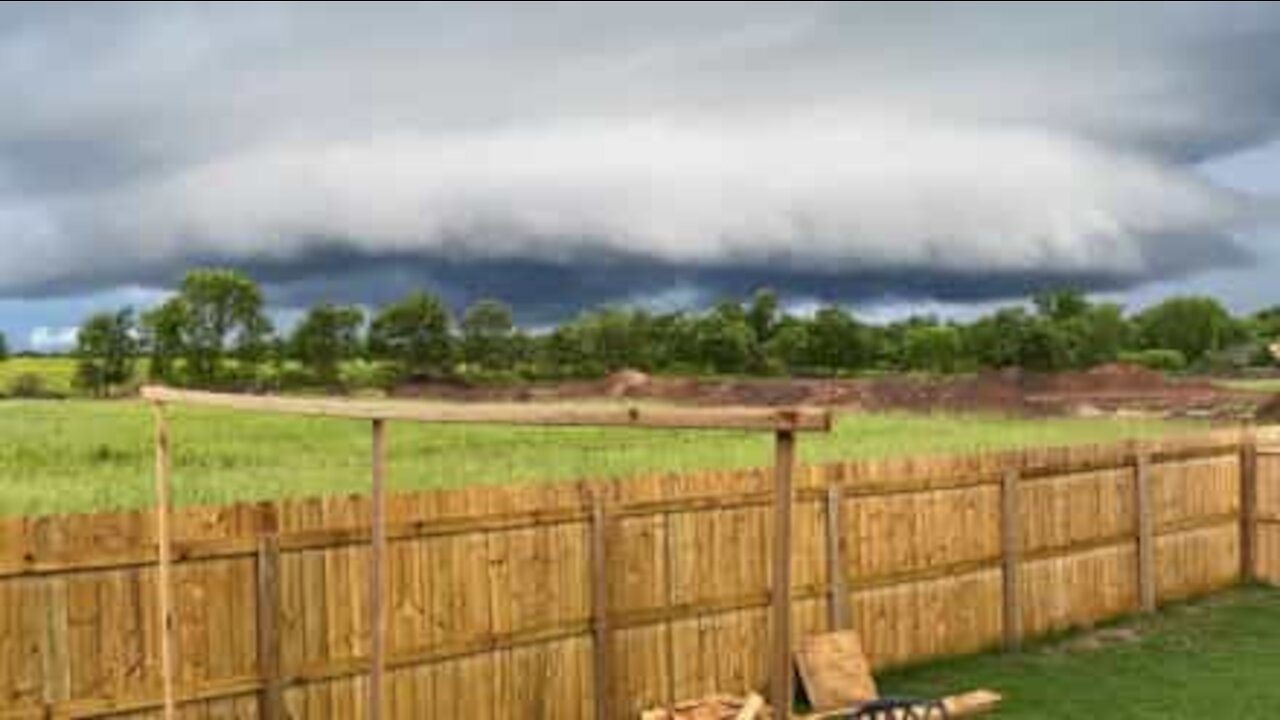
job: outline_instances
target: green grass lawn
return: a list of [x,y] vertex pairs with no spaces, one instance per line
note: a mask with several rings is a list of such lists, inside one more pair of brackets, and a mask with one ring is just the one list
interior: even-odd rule
[[1215,384],[1224,387],[1228,389],[1261,392],[1270,392],[1275,393],[1280,392],[1280,378],[1257,378],[1255,379],[1223,379],[1215,381]]
[[[758,466],[771,461],[771,439],[763,434],[580,428],[519,428],[391,423],[389,433],[388,469],[391,486],[401,489],[615,476],[647,471],[679,471],[718,467]],[[148,407],[139,401],[30,401],[0,400],[0,515],[31,514],[136,507],[151,504],[152,426]],[[205,504],[293,495],[365,492],[368,480],[370,432],[367,422],[241,413],[203,408],[174,407],[172,413],[175,501],[180,504]],[[845,415],[831,435],[804,434],[799,442],[802,461],[827,461],[848,458],[1107,441],[1127,437],[1152,437],[1192,426],[1155,420],[1064,419],[1024,420],[998,416]]]
[[1006,699],[991,717],[1054,720],[1109,718],[1156,720],[1273,717],[1280,703],[1280,590],[1247,587],[1191,603],[1174,606],[1150,618],[1130,619],[1102,630],[1043,643],[1016,655],[986,655],[950,660],[880,677],[882,693],[933,696],[983,687],[1003,693]]

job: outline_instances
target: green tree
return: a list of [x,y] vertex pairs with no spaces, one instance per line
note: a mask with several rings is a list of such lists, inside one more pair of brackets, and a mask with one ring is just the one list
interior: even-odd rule
[[907,369],[941,373],[954,373],[959,365],[962,353],[962,339],[958,328],[945,325],[917,325],[908,329],[905,335],[903,357]]
[[760,288],[753,294],[752,299],[746,313],[746,319],[753,332],[757,342],[762,345],[770,340],[777,326],[780,319],[779,301],[776,293],[771,288]]
[[359,307],[324,303],[311,308],[294,329],[289,339],[289,353],[303,364],[320,382],[331,385],[339,382],[341,363],[359,356],[361,344],[360,332],[364,322],[364,314]]
[[573,322],[585,361],[582,367],[589,376],[629,368],[652,369],[652,353],[647,341],[649,319],[648,315],[617,308],[608,307],[582,315]]
[[1063,322],[1084,314],[1090,308],[1090,303],[1083,293],[1072,289],[1055,289],[1036,293],[1032,299],[1039,315],[1054,322]]
[[740,307],[735,303],[724,303],[700,319],[696,329],[699,359],[703,367],[717,373],[742,373],[751,366],[754,356],[755,335]]
[[497,299],[480,299],[466,309],[461,323],[462,353],[465,363],[486,370],[509,370],[515,362],[515,328],[511,308]]
[[187,307],[181,296],[173,296],[160,305],[142,314],[140,324],[141,345],[148,355],[149,361],[148,374],[152,379],[168,382],[177,381],[176,360],[184,354],[188,321]]
[[546,377],[559,378],[586,377],[603,373],[603,368],[589,351],[580,326],[572,322],[559,325],[538,342],[538,362],[541,374]]
[[964,331],[966,353],[975,359],[978,365],[989,368],[1003,368],[1021,365],[1025,356],[1024,348],[1033,318],[1022,307],[1006,307],[973,322]]
[[862,326],[845,310],[837,306],[827,306],[818,310],[809,324],[808,341],[809,360],[807,364],[814,368],[822,368],[832,373],[860,368],[866,365],[869,357]]
[[1113,361],[1132,344],[1132,327],[1118,304],[1091,304],[1085,311],[1059,324],[1069,337],[1071,361],[1073,367],[1086,368]]
[[99,397],[110,395],[113,389],[131,380],[136,355],[138,351],[133,312],[131,308],[126,308],[114,313],[98,313],[88,318],[78,330],[75,352],[77,361],[76,380],[79,385]]
[[3,332],[0,332],[0,362],[1,362],[7,359],[9,353],[7,340]]
[[810,356],[809,343],[809,325],[793,317],[783,317],[774,329],[770,338],[764,345],[763,351],[768,363],[784,372],[793,373],[805,369]]
[[1194,363],[1244,337],[1243,329],[1216,299],[1199,296],[1183,296],[1168,299],[1140,313],[1135,320],[1142,349],[1170,349],[1180,351],[1189,363]]
[[448,310],[438,297],[422,291],[418,291],[380,310],[370,325],[370,348],[376,354],[394,362],[403,375],[448,375],[452,370],[453,340],[450,334],[450,318]]
[[232,352],[250,370],[264,356],[271,325],[264,314],[261,290],[253,280],[238,271],[218,268],[206,268],[188,271],[181,285],[180,293],[186,309],[186,319],[184,351],[189,375],[199,383],[214,383],[223,375],[225,357]]
[[1019,365],[1026,369],[1042,372],[1055,372],[1067,368],[1071,362],[1071,346],[1069,336],[1058,324],[1045,317],[1035,317],[1024,327],[1019,355]]

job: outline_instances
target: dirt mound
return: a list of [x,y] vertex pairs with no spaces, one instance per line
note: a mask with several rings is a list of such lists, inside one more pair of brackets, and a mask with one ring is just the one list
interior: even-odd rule
[[651,379],[649,375],[640,371],[632,369],[624,369],[611,374],[604,380],[603,389],[603,395],[610,397],[626,397],[633,396],[650,383]]
[[1280,399],[1254,392],[1226,390],[1205,379],[1171,379],[1158,372],[1131,365],[1109,363],[1084,372],[1045,374],[1012,369],[943,378],[902,375],[852,379],[783,378],[723,379],[654,377],[638,370],[621,370],[602,380],[530,383],[514,385],[471,385],[457,381],[422,379],[397,387],[392,395],[460,401],[561,401],[600,398],[623,398],[700,405],[786,406],[809,405],[879,411],[974,411],[1028,415],[1063,415],[1131,413],[1220,417],[1248,415],[1260,406],[1259,418],[1280,422]]
[[1127,392],[1163,390],[1175,385],[1164,374],[1141,366],[1119,363],[1110,363],[1095,367],[1085,372],[1075,372],[1061,373],[1048,377],[1046,392],[1081,392],[1088,393],[1111,392]]
[[1280,423],[1280,392],[1271,396],[1268,400],[1258,407],[1254,414],[1254,420],[1260,423]]

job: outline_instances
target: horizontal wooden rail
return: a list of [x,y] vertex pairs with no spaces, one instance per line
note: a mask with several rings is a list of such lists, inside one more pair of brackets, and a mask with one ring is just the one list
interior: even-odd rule
[[830,410],[811,408],[757,408],[739,407],[711,408],[594,404],[572,405],[530,403],[522,404],[451,404],[396,400],[362,400],[248,395],[174,389],[160,386],[146,386],[140,391],[143,398],[155,402],[205,406],[247,411],[366,420],[400,420],[426,423],[555,426],[604,426],[665,429],[783,430],[828,432],[832,428],[833,416]]
[[[387,538],[395,542],[453,536],[477,532],[511,531],[562,524],[587,523],[590,518],[588,511],[571,505],[562,509],[478,516],[417,520],[387,524]],[[157,557],[155,545],[96,555],[52,558],[31,557],[17,562],[0,562],[0,578],[29,577],[125,569],[154,565]],[[761,491],[753,493],[697,496],[606,505],[611,519],[635,518],[658,515],[768,507],[772,504],[770,492]],[[327,549],[368,544],[371,529],[367,526],[286,531],[279,533],[280,552]],[[257,552],[257,535],[247,535],[242,537],[173,541],[174,562],[184,562],[254,557]],[[1218,525],[1238,520],[1238,513],[1228,513],[1163,523],[1156,529],[1157,536]],[[906,483],[914,492],[963,490],[990,485],[989,480],[959,483]],[[897,490],[880,486],[874,493],[857,487],[848,489],[851,497],[863,498],[898,495]],[[796,492],[797,503],[817,503],[825,500],[825,493],[814,488]],[[1053,550],[1080,551],[1078,544],[1054,546]],[[1280,522],[1280,518],[1263,515],[1256,520],[1263,523]]]

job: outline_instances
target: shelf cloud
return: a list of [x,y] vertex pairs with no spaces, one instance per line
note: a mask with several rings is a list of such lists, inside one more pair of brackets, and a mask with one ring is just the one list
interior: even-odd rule
[[1280,10],[1267,4],[868,4],[378,5],[297,6],[250,4],[0,9],[0,93],[9,100],[0,116],[0,297],[60,296],[126,285],[166,286],[192,263],[229,263],[259,275],[278,305],[329,299],[374,303],[401,289],[427,283],[458,303],[487,294],[521,303],[528,318],[549,320],[596,302],[635,302],[679,291],[695,299],[770,284],[795,297],[850,301],[889,297],[974,301],[1009,297],[1053,282],[1109,291],[1252,262],[1235,234],[1276,217],[1276,201],[1215,185],[1199,168],[1206,161],[1265,143],[1280,129]]

